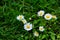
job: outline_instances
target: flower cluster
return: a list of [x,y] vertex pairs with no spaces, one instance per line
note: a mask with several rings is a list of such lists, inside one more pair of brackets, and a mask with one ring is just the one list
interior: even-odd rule
[[46,13],[42,10],[41,10],[37,13],[39,17],[40,16],[43,16],[44,15],[44,18],[47,20],[51,20],[52,18],[56,19],[58,18],[54,15],[49,14],[51,13],[44,14],[46,15],[43,14]]
[[32,24],[28,23],[27,22],[23,15],[19,15],[18,17],[17,15],[17,20],[22,21],[24,24],[24,29],[28,31],[30,31],[32,28]]
[[[28,31],[32,30],[33,28],[33,24],[30,23],[26,21],[26,20],[23,15],[19,15],[18,17],[17,15],[17,20],[22,21],[24,25],[24,29]],[[54,15],[49,14],[51,13],[48,13],[44,14],[46,13],[42,10],[41,9],[38,13],[37,11],[37,15],[40,16],[45,16],[43,17],[47,20],[51,20],[52,18],[56,19],[58,18]],[[45,30],[44,26],[39,26],[39,31],[43,32]],[[34,33],[34,37],[35,35],[36,37],[40,35],[39,34],[36,30]],[[30,20],[32,19],[30,18],[29,18]]]
[[[43,32],[45,30],[43,26],[40,26],[39,29],[39,31]],[[34,36],[38,37],[39,35],[39,34],[36,30],[34,33]]]

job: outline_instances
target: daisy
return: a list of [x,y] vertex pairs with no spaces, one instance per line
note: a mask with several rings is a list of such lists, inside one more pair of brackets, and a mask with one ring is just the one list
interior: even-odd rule
[[19,15],[18,17],[17,15],[17,20],[21,20],[25,18],[24,17],[23,15]]
[[39,30],[43,32],[44,30],[43,26],[41,26],[40,25]]
[[28,23],[27,22],[24,26],[24,29],[28,31],[30,31],[32,28],[32,24]]
[[24,18],[22,21],[25,25],[27,22]]
[[52,15],[52,18],[56,19],[58,18],[54,15]]
[[39,35],[39,34],[36,30],[34,33],[34,36],[38,37]]
[[43,16],[45,12],[42,10],[41,9],[38,13],[38,16]]
[[46,13],[44,17],[46,20],[50,20],[52,17],[52,15],[48,13],[47,14]]

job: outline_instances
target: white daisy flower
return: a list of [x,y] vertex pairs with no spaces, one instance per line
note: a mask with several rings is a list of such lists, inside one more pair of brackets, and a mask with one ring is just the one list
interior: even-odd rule
[[50,20],[52,17],[52,15],[48,13],[47,14],[46,13],[44,17],[46,20]]
[[56,19],[58,18],[54,15],[52,15],[52,18]]
[[42,10],[41,9],[38,13],[38,16],[43,16],[45,12]]
[[24,26],[24,29],[28,31],[30,31],[32,28],[32,24],[28,23],[27,22]]
[[44,30],[43,26],[41,26],[40,25],[39,30],[43,32]]
[[25,25],[27,22],[24,18],[22,21]]
[[34,36],[38,37],[39,35],[39,34],[36,30],[34,33]]
[[21,20],[25,18],[24,17],[23,15],[19,15],[18,17],[17,15],[17,20]]

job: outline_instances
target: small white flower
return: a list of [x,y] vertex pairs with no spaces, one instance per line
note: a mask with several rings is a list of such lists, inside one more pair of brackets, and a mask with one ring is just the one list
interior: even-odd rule
[[19,15],[18,17],[17,15],[17,20],[21,20],[25,18],[24,17],[23,15]]
[[32,24],[28,23],[27,22],[24,26],[24,29],[28,31],[30,31],[32,28]]
[[31,20],[31,18],[28,19]]
[[39,34],[36,30],[34,33],[34,36],[38,37],[39,35]]
[[42,10],[41,9],[38,13],[38,16],[43,16],[45,12]]
[[40,25],[39,30],[43,32],[44,30],[43,26],[41,26]]
[[24,18],[22,21],[25,25],[27,22]]
[[58,18],[54,15],[52,15],[52,18],[56,19]]
[[46,13],[44,17],[46,20],[50,20],[52,17],[52,15],[48,13],[47,14]]

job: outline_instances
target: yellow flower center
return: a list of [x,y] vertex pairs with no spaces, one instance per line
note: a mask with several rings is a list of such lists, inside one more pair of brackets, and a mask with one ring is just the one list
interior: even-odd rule
[[25,26],[29,29],[30,27],[30,25]]
[[43,28],[40,28],[40,30],[43,30]]
[[42,15],[42,12],[40,12],[40,15]]
[[36,35],[38,35],[38,32],[35,32]]
[[50,18],[50,16],[46,16],[46,18]]
[[22,18],[22,16],[19,17]]

